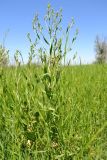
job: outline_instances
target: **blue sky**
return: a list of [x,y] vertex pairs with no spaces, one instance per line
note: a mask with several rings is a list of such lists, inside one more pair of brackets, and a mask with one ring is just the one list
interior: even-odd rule
[[[22,53],[25,60],[27,59],[28,55],[28,49],[29,43],[26,36],[28,32],[32,33],[32,20],[36,12],[37,13],[38,12],[40,17],[41,23],[46,12],[46,8],[49,1],[55,10],[57,10],[60,8],[64,9],[63,10],[63,28],[66,28],[65,27],[71,19],[71,17],[74,17],[75,21],[75,29],[78,28],[79,32],[78,36],[73,49],[74,49],[72,54],[76,52],[77,50],[78,56],[79,57],[81,57],[83,63],[89,63],[93,61],[95,56],[94,45],[95,38],[97,34],[101,36],[107,36],[107,0],[49,0],[0,0],[0,43],[4,42],[3,41],[4,36],[9,28],[9,32],[5,41],[5,46],[10,50],[11,56],[12,57],[16,49],[18,49],[23,52]],[[70,52],[68,56],[69,58],[71,53]],[[72,32],[71,35],[72,37]]]

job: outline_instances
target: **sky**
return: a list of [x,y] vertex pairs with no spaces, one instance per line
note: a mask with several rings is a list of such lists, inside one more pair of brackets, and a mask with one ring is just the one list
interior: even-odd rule
[[[93,62],[95,58],[95,54],[94,45],[96,35],[107,37],[107,0],[0,0],[0,43],[4,43],[6,48],[10,50],[10,53],[11,61],[16,50],[17,49],[19,49],[22,53],[24,59],[27,60],[29,47],[29,42],[27,38],[27,34],[29,31],[32,35],[33,34],[32,29],[32,21],[34,17],[35,14],[38,13],[40,18],[41,23],[43,23],[43,19],[46,12],[46,10],[48,3],[51,3],[52,7],[56,10],[63,9],[63,21],[62,25],[64,29],[73,16],[75,23],[73,33],[76,28],[78,28],[79,32],[77,39],[73,47],[73,52],[68,54],[68,58],[72,58],[70,57],[77,52],[77,61],[81,58],[82,63],[89,63]],[[70,39],[72,39],[72,34],[73,36],[72,30],[71,32]]]

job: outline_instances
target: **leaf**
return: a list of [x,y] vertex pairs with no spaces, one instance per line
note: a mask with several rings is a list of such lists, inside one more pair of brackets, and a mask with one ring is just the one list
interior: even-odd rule
[[40,41],[40,37],[38,33],[36,32],[38,38]]
[[72,40],[72,45],[76,39],[76,38],[75,36]]
[[50,55],[52,55],[52,52],[53,46],[51,42],[50,51]]
[[73,61],[77,56],[77,52],[76,52],[73,57]]
[[43,38],[47,45],[50,45],[46,38],[43,36]]
[[27,132],[25,133],[28,140],[30,140],[35,141],[36,139],[36,137],[35,132]]
[[67,27],[66,31],[66,35],[68,33],[69,29],[69,27]]

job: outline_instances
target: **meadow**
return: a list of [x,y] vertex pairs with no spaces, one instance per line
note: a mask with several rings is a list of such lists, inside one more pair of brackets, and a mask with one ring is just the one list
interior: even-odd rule
[[[2,46],[0,46],[0,160],[107,160],[107,64],[101,64],[79,65],[75,65],[67,64],[66,55],[70,52],[78,34],[78,30],[75,31],[74,36],[70,36],[70,31],[74,24],[74,20],[72,20],[63,31],[61,23],[62,21],[62,8],[56,13],[49,3],[44,19],[45,23],[45,28],[39,21],[38,15],[35,15],[32,24],[34,35],[32,39],[29,32],[27,36],[30,43],[28,62],[25,65],[21,52],[17,50],[14,56],[15,63],[12,67],[8,62],[9,52]],[[39,58],[39,64],[33,62]],[[76,58],[76,54],[74,54],[72,62]],[[70,43],[69,42],[69,38],[73,37]]]
[[[55,80],[51,79],[51,83],[48,75],[44,75],[47,76],[43,78],[43,70],[41,66],[31,65],[32,66],[6,67],[1,67],[0,70],[0,160],[46,160],[50,159],[55,160],[98,160],[107,160],[107,65],[101,65],[89,65],[67,66],[60,67],[60,78],[58,82],[54,84]],[[49,88],[49,83],[55,86]],[[45,87],[48,85],[48,88]],[[57,75],[56,81],[58,77]]]

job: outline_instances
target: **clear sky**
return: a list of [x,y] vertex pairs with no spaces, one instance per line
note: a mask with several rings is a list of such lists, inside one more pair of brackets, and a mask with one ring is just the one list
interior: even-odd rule
[[32,20],[36,12],[37,13],[38,11],[41,21],[44,16],[48,2],[50,2],[53,8],[57,10],[60,8],[64,9],[63,10],[63,27],[65,27],[68,23],[70,21],[71,17],[74,17],[75,21],[75,28],[78,28],[79,32],[79,34],[75,44],[74,51],[74,52],[77,51],[78,55],[82,59],[83,63],[89,63],[93,61],[95,56],[94,45],[95,38],[97,34],[101,36],[107,36],[107,0],[0,0],[0,44],[1,42],[2,44],[5,33],[9,28],[9,32],[8,34],[5,42],[5,46],[10,50],[12,56],[16,49],[18,49],[23,52],[22,53],[25,60],[28,56],[28,47],[29,43],[26,36],[28,32],[32,32]]

